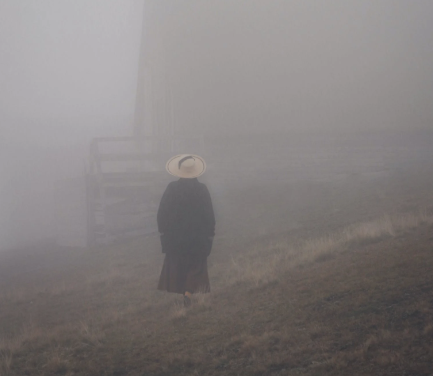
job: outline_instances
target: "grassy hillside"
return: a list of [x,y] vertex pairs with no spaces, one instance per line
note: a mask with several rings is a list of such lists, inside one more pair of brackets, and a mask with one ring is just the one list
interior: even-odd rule
[[[286,230],[279,228],[238,236],[227,227],[216,240],[215,248],[209,260],[212,294],[193,296],[193,306],[189,309],[183,308],[181,296],[155,291],[162,262],[158,236],[151,236],[115,245],[85,250],[58,251],[44,248],[36,252],[19,251],[3,256],[0,268],[0,375],[322,375],[431,375],[433,368],[433,218],[430,210],[408,212],[422,202],[429,204],[429,196],[417,188],[406,190],[409,185],[378,185],[341,191],[338,201],[335,193],[322,189],[308,212],[295,205],[290,209],[297,212],[298,225]],[[267,210],[253,218],[257,230]],[[283,227],[285,210],[277,210],[278,221]],[[316,191],[312,187],[308,196],[313,198]],[[389,215],[379,215],[389,206]],[[368,205],[358,202],[361,196]],[[276,201],[281,203],[276,189]],[[374,201],[377,194],[383,200]]]

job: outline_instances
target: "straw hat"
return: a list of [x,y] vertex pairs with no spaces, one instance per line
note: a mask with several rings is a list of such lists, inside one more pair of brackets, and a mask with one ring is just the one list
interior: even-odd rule
[[206,169],[206,164],[204,160],[199,156],[191,154],[181,154],[173,157],[167,162],[166,167],[167,172],[175,176],[182,178],[195,178],[202,175]]

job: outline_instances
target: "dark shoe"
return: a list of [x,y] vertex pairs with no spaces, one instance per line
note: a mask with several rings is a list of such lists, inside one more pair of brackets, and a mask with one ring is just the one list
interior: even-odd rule
[[190,307],[192,303],[191,300],[188,296],[184,295],[184,307],[188,308],[189,307]]

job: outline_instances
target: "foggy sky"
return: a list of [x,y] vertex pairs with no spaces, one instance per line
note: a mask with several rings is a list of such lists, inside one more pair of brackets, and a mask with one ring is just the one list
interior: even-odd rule
[[50,228],[53,218],[42,215],[39,222],[37,216],[50,202],[51,191],[56,180],[82,175],[89,139],[97,136],[132,135],[141,33],[144,9],[146,37],[144,53],[155,69],[162,73],[173,97],[174,118],[179,132],[197,129],[200,133],[269,131],[384,130],[425,128],[432,129],[433,121],[433,2],[429,0],[330,0],[324,1],[264,0],[0,0],[0,243],[14,231],[14,239],[23,235],[19,224],[25,221],[35,234],[40,231],[32,227]]
[[[161,57],[157,62],[165,68],[175,98],[176,116],[181,127],[200,123],[204,128],[240,126],[244,128],[249,125],[282,128],[313,129],[332,127],[353,129],[360,128],[429,127],[432,122],[433,78],[430,70],[433,65],[433,49],[430,42],[433,35],[433,3],[428,0],[337,1],[237,0],[161,0],[146,1],[148,19],[152,24],[154,40],[148,42],[150,56],[155,50]],[[40,128],[52,128],[48,123],[56,123],[63,129],[96,127],[96,123],[130,121],[134,111],[143,0],[42,1],[2,0],[0,6],[0,114],[4,131],[6,120],[20,119],[27,132],[34,127],[29,119],[36,121]],[[119,132],[129,132],[129,125],[118,125]],[[18,128],[17,121],[10,128]]]
[[0,0],[0,249],[38,239],[52,236],[55,220],[53,216],[54,190],[60,180],[83,175],[90,138],[99,136],[129,135],[132,127],[137,83],[138,58],[142,24],[143,4],[142,0],[36,0]]
[[24,135],[39,139],[45,136],[64,138],[65,132],[69,138],[78,132],[86,134],[90,128],[97,128],[106,123],[107,133],[111,131],[110,127],[117,127],[126,133],[131,125],[135,97],[138,55],[142,16],[142,0],[119,1],[115,0],[70,0],[66,1],[48,0],[33,1],[19,0],[0,0],[0,117],[2,130],[15,137],[20,127]]

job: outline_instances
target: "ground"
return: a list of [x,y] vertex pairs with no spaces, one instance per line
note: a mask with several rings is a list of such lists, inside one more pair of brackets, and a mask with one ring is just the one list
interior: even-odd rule
[[[166,294],[155,290],[163,258],[156,234],[112,245],[82,250],[75,249],[63,250],[41,246],[36,249],[22,249],[2,255],[0,270],[0,375],[289,375],[404,375],[422,376],[433,375],[433,224],[431,175],[418,172],[385,179],[363,181],[352,178],[343,184],[313,183],[248,187],[226,196],[226,206],[216,199],[220,226],[209,262],[212,293],[193,296],[193,307],[184,309],[181,295]],[[236,229],[237,214],[241,209],[246,219]]]

